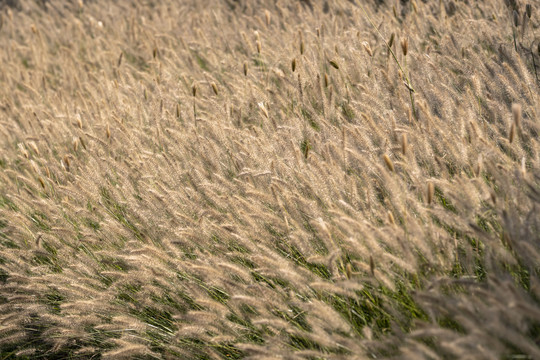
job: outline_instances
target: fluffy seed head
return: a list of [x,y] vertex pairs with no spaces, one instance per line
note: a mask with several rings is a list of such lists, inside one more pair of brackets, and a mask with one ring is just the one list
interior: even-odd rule
[[80,129],[82,129],[83,126],[82,121],[80,114],[77,114],[76,116],[77,124]]
[[261,103],[258,103],[258,105],[261,110],[263,114],[266,118],[269,118],[269,114],[263,102],[259,102]]
[[514,103],[513,105],[512,103],[512,108],[513,120],[518,129],[521,125],[521,117],[522,109],[520,104]]
[[43,189],[45,189],[45,184],[44,179],[40,176],[39,175],[38,179]]
[[270,12],[267,10],[265,10],[265,21],[267,26],[271,25],[270,24],[271,20]]
[[373,53],[371,48],[368,42],[367,41],[363,41],[365,42],[362,42],[362,45],[364,49],[368,54],[371,58],[373,55]]
[[39,156],[40,154],[39,150],[35,142],[34,141],[30,141],[29,143],[28,141],[28,145],[35,154]]
[[388,220],[391,225],[395,225],[395,220],[393,215],[389,210],[387,213]]

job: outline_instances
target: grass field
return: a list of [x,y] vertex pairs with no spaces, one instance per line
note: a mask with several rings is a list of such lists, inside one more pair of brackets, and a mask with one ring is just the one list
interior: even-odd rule
[[0,359],[540,359],[540,79],[540,9],[523,1],[322,0],[48,1],[0,1]]

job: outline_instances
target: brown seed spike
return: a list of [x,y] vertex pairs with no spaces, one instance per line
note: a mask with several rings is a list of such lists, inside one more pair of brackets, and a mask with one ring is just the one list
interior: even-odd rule
[[79,137],[80,142],[82,146],[85,150],[87,149],[86,145],[82,137]]
[[392,33],[389,41],[387,46],[390,48],[391,48],[394,42],[395,37],[395,33]]
[[495,203],[496,205],[497,199],[496,194],[492,191],[490,193],[490,197],[494,205]]
[[519,15],[516,9],[515,11],[514,9],[513,14],[513,22],[515,27],[518,27],[519,25]]
[[216,96],[217,95],[218,95],[219,92],[218,91],[217,85],[213,82],[212,81],[211,86]]
[[70,163],[69,159],[67,155],[65,155],[63,159],[63,163],[66,170],[67,171],[69,172],[70,170]]
[[405,133],[403,133],[401,139],[401,146],[402,154],[405,155],[406,155],[408,147],[408,143],[407,134]]
[[294,57],[291,63],[291,67],[293,72],[295,72],[296,68],[296,60]]
[[408,40],[409,39],[405,38],[403,40],[402,38],[401,44],[402,52],[404,56],[407,56],[408,50]]
[[334,60],[330,60],[329,62],[335,69],[339,69],[339,67],[338,63]]
[[303,154],[306,160],[308,158],[309,154],[309,149],[310,151],[311,146],[310,142],[307,140],[305,140],[303,145]]
[[428,205],[432,203],[433,202],[434,192],[435,192],[434,185],[432,182],[428,182],[427,187],[427,201]]
[[516,124],[513,122],[511,125],[509,133],[509,138],[508,138],[510,143],[512,143],[515,137],[516,128]]
[[192,93],[193,97],[196,97],[197,93],[197,87],[195,83],[193,83],[192,88]]
[[40,176],[39,175],[38,179],[43,189],[45,189],[45,183],[42,177]]
[[244,62],[243,67],[243,71],[245,76],[247,76],[248,72],[248,66],[247,62]]
[[329,86],[329,78],[327,74],[325,72],[324,77],[324,86],[327,87]]
[[259,55],[261,52],[261,43],[258,39],[256,42],[257,51]]
[[111,135],[110,127],[108,123],[107,125],[106,128],[106,135],[107,139],[110,139]]
[[383,155],[383,159],[388,169],[392,172],[396,171],[395,170],[394,165],[392,161],[387,154]]
[[532,15],[532,6],[531,4],[527,4],[526,7],[526,13],[528,18],[530,19]]
[[370,272],[373,277],[374,275],[375,266],[373,257],[370,254],[369,262],[370,268]]

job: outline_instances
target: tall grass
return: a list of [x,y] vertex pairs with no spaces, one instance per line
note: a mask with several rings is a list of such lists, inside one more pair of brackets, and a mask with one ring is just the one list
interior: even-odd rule
[[350,1],[202,1],[80,2],[20,0],[17,6],[2,6],[0,36],[0,280],[0,358],[141,358],[229,359],[234,358],[306,358],[515,359],[540,358],[540,221],[539,95],[537,78],[539,15],[535,6],[503,1],[467,2],[365,2],[361,7]]

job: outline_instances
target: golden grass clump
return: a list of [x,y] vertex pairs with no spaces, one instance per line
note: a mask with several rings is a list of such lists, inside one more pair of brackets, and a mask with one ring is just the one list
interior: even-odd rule
[[539,66],[540,19],[532,6],[516,1],[320,1],[204,0],[135,2],[18,0],[0,2],[0,269],[0,358],[109,359],[339,359],[540,359],[540,223]]

